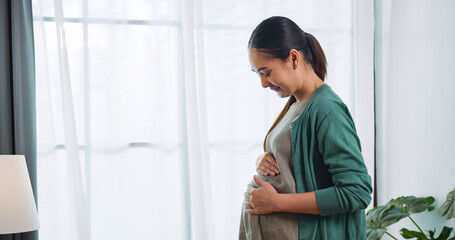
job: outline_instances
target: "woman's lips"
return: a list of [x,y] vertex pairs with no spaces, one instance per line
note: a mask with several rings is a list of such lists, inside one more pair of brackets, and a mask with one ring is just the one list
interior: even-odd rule
[[274,91],[279,91],[280,88],[278,87],[269,87]]

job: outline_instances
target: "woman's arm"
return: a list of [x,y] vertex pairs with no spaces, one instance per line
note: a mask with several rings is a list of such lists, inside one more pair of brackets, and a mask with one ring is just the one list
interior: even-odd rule
[[292,212],[297,213],[316,214],[320,214],[318,206],[316,201],[315,192],[306,192],[308,193],[285,194],[279,194],[278,199],[278,205],[277,212]]
[[365,209],[371,201],[371,192],[372,194],[371,180],[362,157],[360,142],[356,132],[354,123],[347,110],[342,108],[335,108],[324,117],[318,128],[317,137],[317,146],[319,146],[319,151],[330,175],[333,186],[316,190],[315,193],[316,199],[321,215],[329,215],[355,211]]
[[247,213],[254,214],[265,214],[273,212],[290,212],[312,214],[319,214],[319,210],[316,201],[315,193],[313,192],[289,194],[279,194],[270,183],[261,180],[258,176],[254,176],[254,180],[261,188],[255,188],[249,184],[251,195],[245,194],[245,195],[250,201],[243,203],[250,208],[245,210]]

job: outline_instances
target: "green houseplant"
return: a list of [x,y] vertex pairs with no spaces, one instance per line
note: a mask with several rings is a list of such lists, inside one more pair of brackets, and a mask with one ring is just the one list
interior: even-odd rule
[[[449,238],[453,229],[453,228],[445,226],[436,238],[436,230],[430,230],[425,233],[410,215],[426,211],[432,211],[435,209],[434,204],[435,199],[431,196],[425,198],[421,197],[407,196],[390,200],[386,205],[376,207],[368,211],[366,215],[367,227],[367,240],[379,240],[385,233],[394,239],[398,239],[386,231],[387,227],[399,221],[404,218],[409,218],[413,223],[417,227],[418,231],[410,230],[406,228],[402,228],[400,231],[401,236],[406,239],[431,240],[455,240],[455,237]],[[455,189],[447,194],[447,199],[440,208],[439,215],[448,219],[455,218]]]

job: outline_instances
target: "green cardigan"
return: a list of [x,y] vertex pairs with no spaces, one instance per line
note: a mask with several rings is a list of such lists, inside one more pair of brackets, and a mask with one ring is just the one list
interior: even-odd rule
[[372,191],[371,180],[362,157],[360,142],[356,132],[354,123],[347,107],[328,85],[323,84],[314,94],[301,114],[291,125],[291,138],[295,180],[297,193],[315,192],[317,204],[321,215],[299,214],[299,240],[359,240],[366,239],[366,226],[364,209],[370,204]]

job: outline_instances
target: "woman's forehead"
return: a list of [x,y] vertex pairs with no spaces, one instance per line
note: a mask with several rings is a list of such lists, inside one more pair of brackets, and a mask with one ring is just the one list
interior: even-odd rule
[[251,48],[250,46],[249,53],[249,58],[251,67],[253,71],[259,71],[272,64],[276,61],[276,59],[270,58],[270,56],[266,53],[255,48]]

